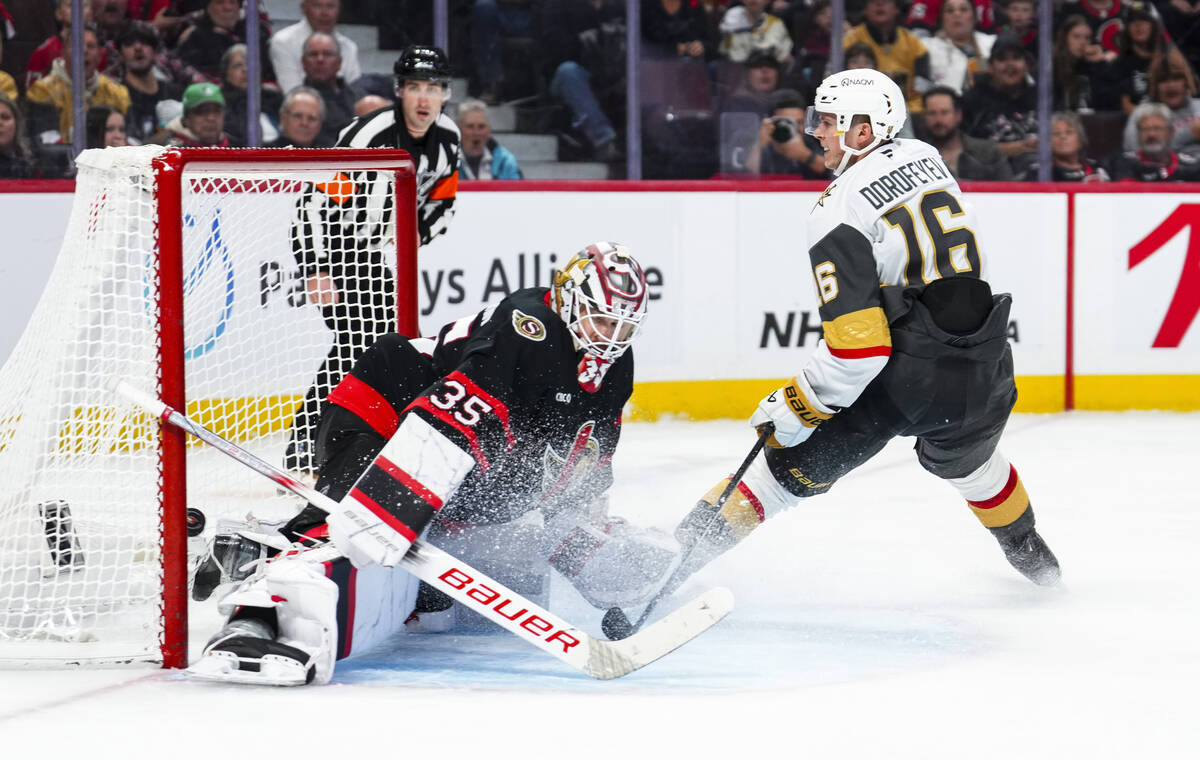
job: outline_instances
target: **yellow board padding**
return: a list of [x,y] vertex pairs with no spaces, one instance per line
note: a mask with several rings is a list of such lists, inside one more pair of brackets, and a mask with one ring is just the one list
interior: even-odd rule
[[[632,421],[652,421],[669,417],[697,420],[730,419],[749,419],[761,398],[789,382],[788,379],[677,381],[635,383],[628,419]],[[1065,401],[1064,380],[1062,376],[1017,376],[1018,400],[1015,411],[1029,413],[1046,413],[1063,411]]]
[[[70,454],[101,454],[142,450],[157,441],[158,419],[144,412],[115,407],[81,407],[74,410],[71,417],[59,428],[57,451]],[[275,396],[222,399],[203,399],[187,402],[187,417],[232,442],[244,442],[290,429],[295,413],[304,398],[300,395],[279,395]],[[189,437],[188,446],[204,445],[199,441]]]
[[1143,410],[1188,411],[1200,410],[1200,375],[1082,375],[1075,378],[1075,408],[1082,410],[1105,411]]
[[1065,379],[1062,375],[1036,376],[1016,376],[1018,396],[1014,411],[1020,413],[1057,413],[1065,410],[1066,396]]
[[196,422],[229,440],[238,441],[259,438],[289,429],[297,410],[304,397],[299,395],[278,395],[274,396],[225,399],[203,399],[187,402],[187,416]]

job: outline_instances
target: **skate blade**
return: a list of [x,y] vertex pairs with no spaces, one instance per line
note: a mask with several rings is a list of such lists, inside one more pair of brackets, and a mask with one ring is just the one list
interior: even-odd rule
[[[204,681],[275,686],[301,686],[308,682],[308,668],[293,659],[268,654],[259,659],[249,658],[239,658],[231,652],[213,651],[208,653],[185,671],[189,678]],[[246,669],[257,665],[257,670]]]

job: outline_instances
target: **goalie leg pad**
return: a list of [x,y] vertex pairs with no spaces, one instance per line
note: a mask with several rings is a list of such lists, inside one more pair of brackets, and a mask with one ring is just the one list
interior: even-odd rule
[[306,652],[315,668],[313,679],[316,683],[327,683],[333,675],[338,628],[337,612],[339,593],[337,585],[325,575],[327,566],[304,560],[302,556],[277,559],[266,563],[258,573],[221,601],[218,609],[230,615],[239,607],[275,608],[279,628],[274,641]]

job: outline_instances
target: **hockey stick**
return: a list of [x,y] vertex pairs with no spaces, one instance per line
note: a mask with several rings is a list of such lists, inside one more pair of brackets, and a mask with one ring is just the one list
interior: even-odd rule
[[749,467],[774,431],[774,426],[768,423],[762,427],[759,437],[746,457],[738,468],[714,505],[714,513],[700,535],[684,553],[679,564],[660,590],[647,604],[637,621],[631,624],[625,612],[618,607],[609,608],[602,620],[602,630],[605,636],[614,641],[628,640],[640,629],[656,605],[675,590],[678,576],[686,566],[687,561],[696,547],[717,518],[721,509],[741,481]]
[[[617,642],[600,641],[438,548],[417,539],[399,566],[486,618],[595,679],[610,679],[620,677],[650,664],[699,635],[726,616],[733,608],[733,594],[726,588],[711,589],[636,636]],[[337,510],[337,502],[192,420],[179,411],[122,380],[112,386],[116,392],[166,423],[180,428],[326,512]],[[324,563],[342,556],[331,543],[302,553],[303,559]]]

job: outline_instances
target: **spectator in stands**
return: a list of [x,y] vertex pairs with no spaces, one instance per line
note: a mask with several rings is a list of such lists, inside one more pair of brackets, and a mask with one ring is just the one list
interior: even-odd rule
[[[180,36],[176,51],[177,56],[213,81],[219,79],[221,58],[231,46],[246,42],[246,23],[240,5],[240,0],[209,0],[204,8],[187,15],[187,26]],[[274,81],[275,77],[269,56],[262,55],[262,81]],[[268,25],[260,21],[260,50],[268,51],[270,31]]]
[[1165,38],[1160,21],[1152,8],[1141,2],[1130,3],[1129,16],[1125,27],[1118,38],[1119,56],[1114,62],[1114,76],[1119,94],[1122,112],[1129,115],[1137,105],[1149,101],[1149,76],[1152,65],[1159,60],[1168,59],[1173,67],[1183,70],[1191,70],[1185,58],[1174,44]]
[[[29,130],[37,143],[70,142],[73,122],[73,107],[72,84],[70,77],[71,63],[71,48],[68,36],[64,41],[63,56],[54,62],[50,74],[34,82],[27,92]],[[100,56],[100,45],[95,30],[86,27],[83,34],[85,90],[85,104],[89,106],[108,105],[125,114],[130,106],[130,96],[126,87],[97,72]]]
[[275,148],[325,148],[333,146],[333,142],[321,134],[325,114],[323,101],[319,93],[307,86],[301,85],[290,90],[283,99],[279,114],[279,137],[264,146]]
[[0,93],[0,178],[9,179],[27,179],[36,176],[36,164],[25,135],[21,111],[17,103]]
[[745,62],[753,51],[764,50],[769,52],[781,63],[791,63],[793,42],[784,24],[778,17],[766,12],[767,0],[743,0],[743,5],[728,8],[722,18],[720,26],[721,37],[720,52],[726,59],[739,63]]
[[[25,75],[26,92],[34,82],[50,73],[53,63],[62,56],[64,42],[70,29],[72,0],[58,0],[54,13],[55,19],[59,26],[59,31],[47,39],[31,54],[26,66]],[[83,3],[83,26],[89,26],[92,21],[92,3],[86,0]]]
[[[942,24],[945,4],[943,0],[921,0],[910,5],[903,25],[923,41],[934,36]],[[997,27],[992,0],[970,0],[971,12],[977,29],[985,33],[995,34]]]
[[621,157],[616,142],[617,134],[612,121],[600,103],[605,102],[613,113],[623,106],[625,78],[624,3],[620,0],[544,0],[542,23],[544,50],[550,73],[549,93],[566,104],[572,115],[572,127],[582,133],[592,148],[592,159],[611,163]]
[[905,94],[910,112],[917,113],[921,110],[921,94],[931,86],[929,58],[925,44],[908,30],[898,25],[898,0],[867,0],[863,23],[853,28],[843,41],[844,49],[861,42],[870,46],[875,54],[879,70],[893,79]]
[[747,153],[745,163],[748,172],[765,175],[788,175],[798,179],[825,179],[834,176],[825,167],[822,150],[818,141],[804,132],[805,116],[807,103],[799,92],[785,89],[774,92],[769,101],[769,116],[763,119],[756,142]]
[[719,110],[723,112],[754,113],[762,118],[767,117],[770,97],[780,86],[780,64],[768,51],[755,51],[746,62],[743,80],[730,96],[724,99]]
[[395,105],[395,101],[373,94],[367,94],[362,97],[355,103],[354,110],[355,117],[364,116],[383,109],[391,107]]
[[136,41],[141,41],[150,47],[149,58],[155,70],[155,77],[161,81],[168,81],[176,85],[180,93],[190,84],[206,80],[203,74],[176,57],[161,44],[161,37],[154,25],[144,21],[131,21],[125,25],[118,36],[108,41],[104,52],[107,64],[104,74],[119,82],[125,78],[127,64],[121,50],[123,46],[131,44]]
[[[6,71],[0,70],[0,93],[14,101],[19,100],[19,94],[15,79]],[[3,44],[4,34],[0,31],[0,59],[3,55]]]
[[845,58],[845,65],[848,70],[853,69],[868,68],[877,69],[878,63],[874,49],[869,44],[859,42],[847,47],[844,52]]
[[191,85],[185,90],[182,101],[183,113],[166,125],[172,135],[166,144],[173,147],[235,147],[223,130],[225,101],[219,87],[215,84],[206,82]]
[[817,0],[806,13],[796,12],[791,30],[791,36],[795,43],[795,67],[798,73],[810,82],[820,82],[826,77],[831,48],[832,30],[832,15],[829,0]]
[[[1194,74],[1186,62],[1173,62],[1169,59],[1164,59],[1152,66],[1149,74],[1150,102],[1161,103],[1169,110],[1172,135],[1171,149],[1183,153],[1200,154],[1200,101],[1194,97],[1197,87]],[[1135,149],[1138,143],[1137,127],[1131,117],[1126,123],[1122,146],[1127,151]]]
[[166,46],[171,47],[176,43],[185,23],[185,14],[198,9],[204,4],[201,0],[128,0],[128,16],[132,19],[143,21],[153,26]]
[[930,73],[932,84],[948,86],[960,94],[973,84],[975,75],[986,69],[995,36],[976,30],[975,9],[969,0],[945,0],[941,4],[940,24],[935,34],[923,41],[929,56]]
[[993,45],[989,73],[979,75],[974,86],[965,94],[963,100],[964,132],[972,136],[995,141],[1000,151],[1010,159],[1015,175],[1024,172],[1037,149],[1037,89],[1030,75],[1030,59],[1022,43],[1015,37],[1000,35]]
[[353,40],[336,29],[341,8],[339,0],[301,0],[300,9],[304,16],[300,21],[274,33],[270,42],[270,57],[280,90],[287,92],[302,84],[305,76],[302,65],[303,46],[312,33],[318,31],[333,35],[336,40],[341,57],[341,67],[337,73],[344,81],[353,83],[362,76],[357,45]]
[[304,85],[313,89],[321,95],[325,108],[325,116],[322,134],[331,141],[335,140],[341,130],[353,120],[355,103],[365,94],[338,75],[341,63],[337,40],[331,34],[315,31],[303,45],[302,64],[305,75]]
[[1171,149],[1172,136],[1171,113],[1168,107],[1160,103],[1149,102],[1138,106],[1130,116],[1130,120],[1135,126],[1138,138],[1136,149],[1123,154],[1114,162],[1114,175],[1117,180],[1133,180],[1146,182],[1169,181],[1200,181],[1200,160],[1186,154],[1179,153]]
[[1037,35],[1037,16],[1034,0],[1009,0],[1003,11],[1008,21],[999,28],[998,35],[1004,34],[1017,38],[1031,56],[1036,57],[1038,48]]
[[[248,81],[245,44],[238,43],[227,49],[220,62],[221,92],[224,99],[224,130],[234,145],[247,145],[247,97]],[[276,139],[279,133],[273,115],[279,112],[282,102],[282,95],[274,87],[261,87],[260,92],[260,110],[259,129],[262,143],[269,143]]]
[[1096,110],[1115,110],[1119,102],[1116,92],[1114,72],[1105,52],[1099,45],[1093,42],[1091,28],[1084,17],[1076,15],[1067,17],[1059,27],[1053,48],[1054,99],[1055,107],[1061,110],[1072,110],[1088,114]]
[[684,57],[697,58],[710,58],[716,51],[716,41],[708,38],[705,11],[697,4],[693,4],[685,0],[645,0],[641,6],[641,26],[644,56],[662,58]]
[[[121,34],[131,21],[127,16],[128,0],[95,0],[93,4],[92,19],[102,45],[115,41]],[[86,3],[90,0],[82,0]]]
[[[1066,19],[1076,15],[1082,17],[1092,31],[1092,40],[1102,48],[1108,60],[1112,60],[1119,51],[1117,38],[1127,22],[1128,14],[1128,6],[1124,0],[1077,0],[1062,3],[1059,12],[1059,19]],[[1060,26],[1061,22],[1056,22],[1056,26]]]
[[[1079,115],[1073,112],[1058,111],[1052,115],[1051,141],[1052,159],[1053,163],[1051,180],[1057,182],[1109,182],[1110,178],[1106,170],[1096,161],[1086,157],[1087,143],[1086,133]],[[1037,180],[1038,168],[1036,162],[1024,179]]]
[[534,16],[532,0],[474,0],[471,13],[471,42],[474,55],[475,78],[480,91],[479,97],[487,103],[494,105],[500,102],[504,75],[504,65],[502,45],[505,37],[521,37],[532,36]]
[[126,134],[126,124],[124,116],[113,108],[106,106],[97,106],[88,109],[86,113],[86,148],[120,147],[128,145]]
[[927,141],[937,149],[954,177],[960,180],[1003,181],[1013,179],[1013,173],[1008,159],[992,141],[973,137],[962,132],[961,127],[963,119],[962,98],[953,88],[946,86],[936,86],[924,93],[924,108],[923,115]]
[[1170,2],[1155,3],[1163,15],[1163,23],[1168,34],[1181,51],[1193,69],[1200,67],[1200,0],[1170,0]]
[[716,41],[718,48],[721,39],[720,24],[732,0],[698,0],[700,7],[703,12],[706,32],[704,38]]
[[486,105],[482,100],[473,99],[463,102],[459,108],[457,121],[461,134],[461,157],[459,171],[461,179],[498,180],[523,178],[514,155],[493,138]]
[[118,81],[126,87],[130,97],[130,106],[126,114],[126,134],[133,144],[160,143],[166,139],[166,134],[157,128],[156,105],[163,100],[177,100],[182,96],[183,87],[170,79],[165,72],[156,65],[156,54],[159,44],[158,34],[152,25],[142,22],[135,22],[127,27],[118,39],[116,47],[119,55],[119,65],[114,68],[123,72]]

